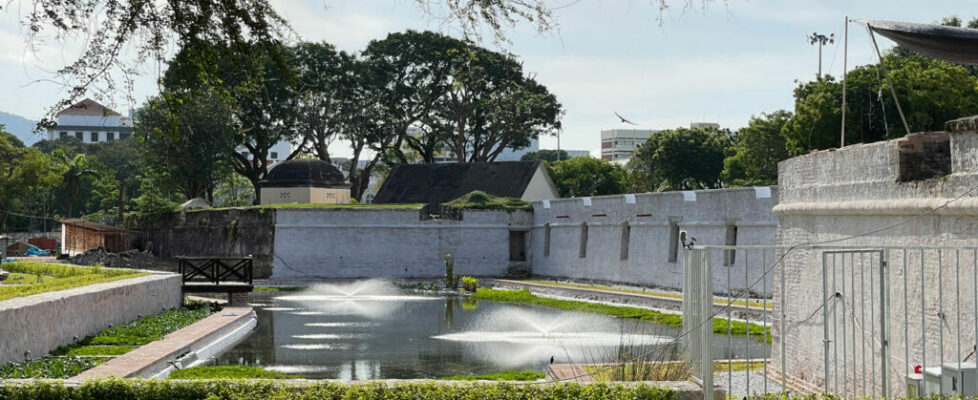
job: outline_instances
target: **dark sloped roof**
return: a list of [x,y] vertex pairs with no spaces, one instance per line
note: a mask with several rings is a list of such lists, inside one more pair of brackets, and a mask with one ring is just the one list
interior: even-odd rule
[[517,162],[424,164],[407,164],[397,165],[386,179],[374,199],[373,203],[416,203],[439,204],[452,200],[475,190],[480,190],[495,196],[521,198],[542,161],[521,161]]
[[296,159],[280,163],[270,170],[265,180],[261,181],[262,186],[269,187],[338,187],[345,186],[345,178],[338,168],[327,162],[317,159]]

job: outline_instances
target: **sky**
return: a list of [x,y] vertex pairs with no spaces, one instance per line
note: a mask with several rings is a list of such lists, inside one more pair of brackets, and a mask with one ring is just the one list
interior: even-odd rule
[[[736,129],[745,126],[751,116],[780,109],[793,109],[792,91],[799,81],[813,80],[818,68],[818,49],[806,40],[807,33],[835,34],[837,40],[823,48],[822,72],[840,77],[843,63],[842,39],[845,17],[931,23],[953,14],[967,20],[976,15],[973,1],[865,0],[798,1],[794,0],[717,0],[682,11],[678,0],[667,0],[675,6],[661,14],[650,0],[551,0],[558,28],[542,34],[525,22],[505,31],[509,43],[494,42],[491,35],[483,35],[482,46],[515,54],[524,63],[524,69],[554,93],[565,109],[560,145],[561,149],[588,150],[599,156],[601,129],[626,128],[613,114],[617,112],[638,124],[637,129],[666,129],[687,126],[692,122],[717,122],[724,128]],[[368,42],[405,29],[428,30],[459,36],[458,27],[419,7],[417,0],[270,0],[303,41],[325,41],[351,53],[361,51]],[[73,60],[80,50],[79,40],[28,42],[19,21],[30,0],[16,0],[0,14],[0,110],[39,120],[64,93],[62,86],[49,81],[58,68]],[[135,107],[159,91],[155,82],[162,67],[153,63],[144,63],[132,92],[111,93],[110,104],[120,112]],[[848,67],[876,62],[870,39],[863,25],[849,24]],[[329,150],[338,157],[350,154],[344,143],[337,142]],[[541,138],[541,148],[557,148],[556,137]],[[878,37],[881,48],[893,46],[888,40]]]

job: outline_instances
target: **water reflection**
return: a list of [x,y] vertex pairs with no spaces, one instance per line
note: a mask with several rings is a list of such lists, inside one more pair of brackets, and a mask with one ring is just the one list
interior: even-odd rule
[[[679,353],[678,345],[669,339],[678,333],[676,329],[637,321],[625,321],[609,317],[559,311],[545,308],[437,297],[389,295],[384,299],[371,298],[386,296],[369,292],[379,287],[367,285],[342,296],[321,290],[276,297],[274,293],[255,293],[253,302],[268,306],[256,308],[260,324],[252,336],[218,359],[218,364],[248,364],[316,379],[322,378],[352,380],[400,378],[434,378],[452,375],[499,372],[506,369],[531,369],[543,371],[551,356],[558,362],[606,362],[628,354],[650,353],[656,359],[675,359]],[[730,353],[743,358],[743,338],[736,338],[730,352],[720,348],[717,354]],[[755,356],[766,355],[767,347],[755,342],[750,347]],[[726,337],[716,342],[726,345]]]

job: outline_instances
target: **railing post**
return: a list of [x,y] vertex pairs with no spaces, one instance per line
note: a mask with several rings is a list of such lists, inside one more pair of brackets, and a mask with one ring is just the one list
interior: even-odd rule
[[888,363],[889,345],[889,339],[887,326],[888,320],[888,300],[889,284],[887,270],[888,263],[884,256],[884,251],[879,251],[880,265],[880,317],[881,329],[880,333],[882,346],[881,347],[881,368],[882,390],[882,397],[886,399],[890,398],[889,361]]
[[823,322],[823,339],[824,353],[823,357],[824,379],[824,392],[829,393],[830,372],[829,371],[830,340],[829,333],[828,306],[828,298],[827,293],[829,292],[828,283],[828,273],[827,262],[828,252],[822,251],[822,294],[823,302],[822,306]]

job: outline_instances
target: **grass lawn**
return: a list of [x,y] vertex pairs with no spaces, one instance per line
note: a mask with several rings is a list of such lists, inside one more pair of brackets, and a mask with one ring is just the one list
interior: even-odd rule
[[92,337],[88,337],[74,344],[60,347],[48,355],[32,360],[0,366],[0,379],[21,378],[46,378],[61,379],[68,378],[150,342],[161,339],[165,335],[198,321],[210,315],[212,311],[210,304],[200,302],[190,302],[186,306],[169,310],[162,313],[141,318],[129,323],[109,328]]
[[503,381],[535,381],[546,377],[546,373],[529,370],[524,370],[522,371],[505,371],[501,373],[474,375],[462,375],[440,378],[444,380],[458,380],[471,381],[480,380]]
[[136,277],[146,275],[146,273],[123,269],[111,269],[94,266],[89,267],[26,261],[15,261],[2,264],[1,268],[11,273],[7,280],[0,282],[0,300],[32,295],[47,292],[60,290]]
[[[669,362],[635,362],[618,365],[582,365],[582,369],[591,374],[594,379],[600,382],[625,381],[648,381],[652,380],[669,381],[683,381],[689,379],[692,373],[687,364],[671,361]],[[726,372],[731,370],[735,372],[746,371],[761,371],[766,364],[762,361],[753,361],[749,364],[745,362],[738,362],[730,363],[723,361],[716,361],[714,365],[713,372]]]
[[276,203],[263,205],[240,207],[226,207],[205,209],[187,210],[187,212],[200,212],[239,209],[240,210],[255,209],[284,209],[305,208],[328,209],[420,209],[424,204],[327,204],[305,203]]
[[279,372],[267,370],[259,367],[249,366],[238,365],[234,366],[201,366],[178,370],[172,372],[167,379],[288,379],[303,378],[302,376],[296,375],[291,375]]
[[[471,299],[513,303],[539,305],[553,308],[590,313],[607,315],[622,318],[646,321],[678,328],[682,328],[682,315],[665,313],[647,309],[627,306],[618,306],[580,301],[547,298],[534,295],[525,289],[516,291],[481,288],[476,293],[472,294]],[[729,325],[729,329],[733,335],[742,336],[746,335],[749,329],[751,336],[763,341],[763,334],[767,331],[767,341],[771,340],[769,328],[754,324],[747,324],[737,321],[732,321]],[[728,332],[728,320],[716,318],[713,322],[713,332],[719,334],[727,334]]]
[[[619,288],[604,285],[592,284],[586,284],[567,282],[561,282],[546,280],[521,280],[521,282],[533,283],[561,287],[588,289],[594,289],[632,294],[637,294],[671,298],[682,300],[682,295],[676,292],[660,291],[650,289],[646,290]],[[748,304],[752,307],[761,308],[765,308],[765,302],[758,300],[752,300],[746,301],[742,299],[736,299],[731,304],[737,306],[743,306]],[[727,305],[729,300],[721,298],[714,300],[714,304],[723,305]],[[773,303],[767,300],[766,307],[769,311],[773,309]]]

